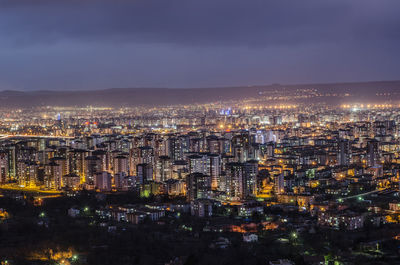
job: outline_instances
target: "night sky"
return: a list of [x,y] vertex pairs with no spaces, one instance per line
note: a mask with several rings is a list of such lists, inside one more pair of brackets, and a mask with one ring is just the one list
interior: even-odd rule
[[400,0],[275,0],[129,0],[0,0],[0,90],[31,90],[98,89],[120,87],[203,87],[281,83],[286,84],[298,83],[396,80],[400,79]]

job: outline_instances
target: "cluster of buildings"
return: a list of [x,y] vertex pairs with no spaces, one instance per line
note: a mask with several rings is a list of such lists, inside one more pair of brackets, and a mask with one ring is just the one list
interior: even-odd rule
[[[225,108],[219,111],[207,109],[199,116],[191,109],[185,112],[173,110],[181,119],[193,116],[199,121],[199,126],[170,127],[168,131],[145,128],[136,124],[124,125],[136,128],[135,132],[94,133],[84,129],[80,136],[27,136],[7,135],[0,140],[0,182],[3,187],[57,191],[86,189],[101,192],[137,191],[144,197],[163,194],[173,197],[184,197],[191,206],[191,214],[199,216],[212,216],[213,206],[218,203],[239,205],[239,213],[243,216],[248,216],[258,210],[247,206],[253,201],[263,201],[270,205],[289,205],[317,216],[321,226],[340,227],[344,224],[349,229],[361,228],[366,218],[364,211],[360,214],[345,206],[347,202],[357,197],[363,203],[366,196],[379,195],[383,192],[396,192],[399,188],[400,117],[395,109],[339,109],[335,110],[319,107],[298,109],[287,105],[279,109],[245,107],[238,109]],[[92,121],[85,122],[86,129],[94,124],[96,128],[110,128],[108,121],[92,117]],[[62,128],[66,123],[59,114],[52,125]],[[382,207],[386,211],[399,212],[392,209]],[[373,222],[383,223],[384,219]]]

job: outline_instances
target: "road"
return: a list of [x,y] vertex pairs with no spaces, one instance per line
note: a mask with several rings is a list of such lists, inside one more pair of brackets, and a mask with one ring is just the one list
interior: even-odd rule
[[29,138],[59,138],[68,139],[72,139],[75,137],[67,136],[58,136],[40,135],[16,135],[0,134],[0,139],[12,138],[16,137]]
[[355,195],[350,196],[337,199],[339,201],[343,201],[349,199],[358,198],[362,198],[362,197],[376,193],[386,191],[390,189],[377,189],[372,191],[371,191]]

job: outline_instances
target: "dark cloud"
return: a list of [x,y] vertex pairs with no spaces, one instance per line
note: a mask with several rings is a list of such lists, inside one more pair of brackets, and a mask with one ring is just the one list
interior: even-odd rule
[[365,40],[370,37],[384,39],[398,39],[400,30],[400,17],[397,12],[400,7],[399,1],[341,0],[329,0],[297,1],[281,0],[277,1],[255,0],[137,0],[122,1],[86,0],[51,0],[27,1],[3,0],[0,15],[0,33],[12,40],[26,43],[52,41],[58,41],[63,39],[146,42],[182,44],[183,45],[230,45],[264,46],[285,44],[290,45],[314,41],[329,42],[356,38]]
[[[73,88],[107,86],[163,85],[180,86],[219,85],[237,83],[241,84],[262,82],[345,81],[349,79],[375,79],[396,78],[394,68],[399,66],[400,52],[396,50],[400,42],[400,0],[306,0],[302,1],[284,0],[65,0],[0,0],[0,71],[0,86],[29,88],[52,87],[59,81],[65,84],[62,88]],[[341,69],[341,64],[355,67],[353,76]],[[12,70],[23,69],[19,81]],[[98,76],[103,77],[106,72],[111,79],[100,81]],[[34,59],[41,69],[32,69]],[[389,63],[383,58],[394,58]],[[94,64],[101,58],[101,65]]]

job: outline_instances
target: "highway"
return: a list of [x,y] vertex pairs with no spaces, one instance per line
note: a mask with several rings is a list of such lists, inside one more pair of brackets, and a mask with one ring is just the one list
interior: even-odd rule
[[355,198],[361,198],[365,196],[380,192],[382,192],[390,190],[391,189],[377,189],[375,190],[359,194],[346,197],[340,198],[339,198],[336,200],[340,202],[342,201]]
[[13,138],[57,138],[68,139],[72,139],[76,137],[66,136],[58,136],[40,135],[23,135],[19,134],[15,135],[7,134],[0,134],[0,139]]

